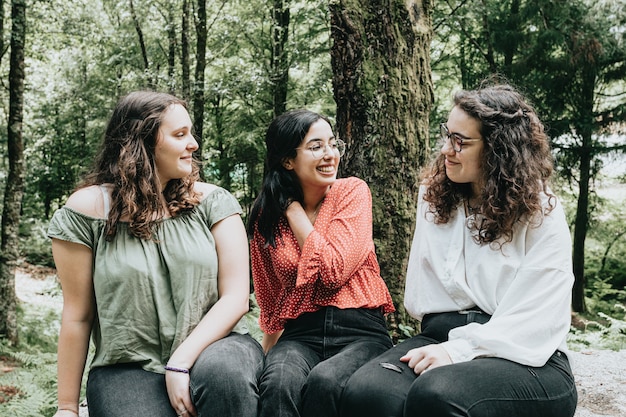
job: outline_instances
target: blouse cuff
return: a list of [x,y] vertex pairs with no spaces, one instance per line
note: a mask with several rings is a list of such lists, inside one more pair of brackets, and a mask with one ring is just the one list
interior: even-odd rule
[[313,230],[306,239],[302,249],[302,251],[298,266],[297,277],[295,285],[296,288],[313,283],[318,279],[321,265],[321,252],[325,243],[325,241],[317,231]]
[[444,342],[440,344],[447,352],[451,359],[453,363],[460,363],[469,361],[475,358],[475,354],[469,342],[465,340],[461,339],[457,339]]

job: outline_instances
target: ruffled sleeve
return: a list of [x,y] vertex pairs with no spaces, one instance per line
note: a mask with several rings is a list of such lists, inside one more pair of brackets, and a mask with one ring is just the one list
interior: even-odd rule
[[210,229],[218,222],[232,215],[237,214],[241,215],[243,212],[241,207],[236,198],[228,191],[219,187],[209,193],[201,202],[199,206],[199,210],[207,223],[207,225]]
[[82,244],[93,250],[99,234],[105,223],[105,219],[96,219],[77,212],[67,207],[62,207],[54,213],[49,225],[47,232],[48,237],[70,242]]

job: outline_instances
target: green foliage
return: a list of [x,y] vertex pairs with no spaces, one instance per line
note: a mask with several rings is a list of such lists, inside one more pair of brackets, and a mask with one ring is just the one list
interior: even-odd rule
[[416,335],[417,334],[416,330],[412,327],[411,326],[400,323],[399,325],[398,323],[398,329],[400,332],[400,337],[398,341],[399,342],[403,340],[408,339]]
[[20,345],[15,347],[11,347],[0,341],[0,357],[14,368],[12,371],[0,374],[0,385],[15,387],[19,393],[6,403],[0,403],[0,415],[23,417],[38,416],[52,416],[56,410],[56,344],[59,322],[59,312],[49,307],[32,304],[26,304],[20,311],[19,325]]
[[[605,178],[604,187],[599,187],[593,195],[591,226],[585,253],[585,274],[587,281],[585,296],[588,312],[574,317],[575,324],[568,338],[569,347],[575,350],[588,348],[617,350],[626,348],[626,238],[626,226],[623,221],[626,211],[623,198],[617,191],[615,180]],[[569,218],[573,217],[577,195],[561,192],[559,195]]]
[[260,344],[263,336],[263,333],[259,327],[258,322],[259,317],[260,313],[260,309],[256,301],[255,294],[250,294],[250,311],[244,316],[250,335],[255,338]]
[[[593,317],[587,318],[583,318],[584,329],[573,328],[568,336],[568,344],[571,349],[576,350],[582,350],[586,348],[615,350],[616,351],[626,349],[626,313],[626,307],[622,304],[615,304],[615,310],[621,312],[621,319],[599,312]],[[593,301],[589,301],[592,310],[595,307]]]
[[48,222],[31,217],[27,217],[20,223],[20,251],[24,259],[30,264],[54,267],[54,262],[51,250],[50,240],[47,236],[46,231]]

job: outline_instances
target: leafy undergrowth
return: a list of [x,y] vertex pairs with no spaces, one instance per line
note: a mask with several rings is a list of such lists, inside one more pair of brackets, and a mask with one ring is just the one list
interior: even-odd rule
[[588,313],[583,316],[577,315],[572,315],[572,325],[570,333],[568,336],[568,345],[570,349],[578,351],[589,349],[600,349],[618,351],[626,349],[626,308],[621,304],[615,304],[614,308],[622,314],[613,314],[618,317],[611,316],[603,312],[592,313]]
[[[56,408],[56,351],[49,348],[53,346],[54,340],[44,340],[25,334],[28,344],[22,343],[16,347],[11,347],[5,344],[0,344],[0,368],[2,372],[0,376],[0,415],[5,416],[28,417],[52,416]],[[20,330],[24,331],[45,334],[43,329],[51,323],[49,313],[44,313],[38,320],[32,316],[21,323]]]

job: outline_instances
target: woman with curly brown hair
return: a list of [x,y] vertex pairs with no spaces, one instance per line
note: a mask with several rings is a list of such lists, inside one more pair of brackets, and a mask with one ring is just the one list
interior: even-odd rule
[[419,194],[415,233],[408,266],[404,303],[410,315],[421,321],[421,333],[401,343],[362,367],[349,380],[342,399],[342,416],[379,416],[572,417],[576,408],[577,394],[567,356],[566,338],[570,324],[570,302],[572,283],[570,234],[562,207],[547,185],[553,165],[548,139],[535,111],[518,91],[508,85],[491,85],[472,91],[458,91],[446,123],[441,124],[441,150],[429,169],[425,171]]
[[129,94],[119,101],[108,124],[100,153],[92,170],[62,208],[55,212],[48,231],[64,301],[58,349],[58,410],[54,417],[77,417],[82,376],[91,335],[96,348],[87,380],[87,397],[90,417],[131,416],[137,417],[172,416],[256,416],[258,400],[256,382],[263,360],[262,349],[240,322],[249,305],[249,275],[247,238],[238,201],[224,189],[198,181],[199,168],[192,155],[198,148],[185,102],[168,94],[142,91]]

